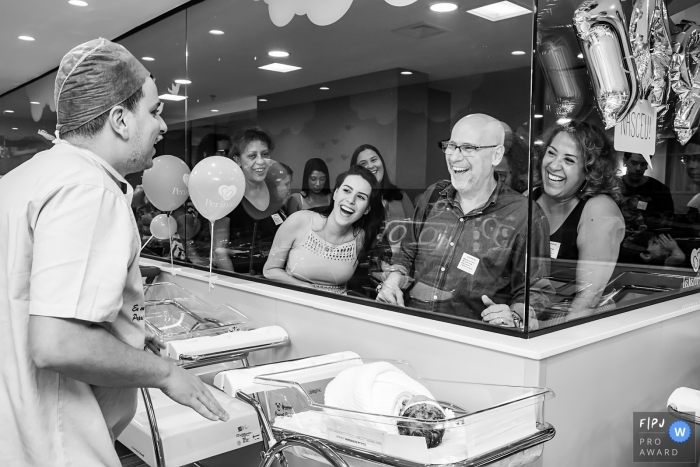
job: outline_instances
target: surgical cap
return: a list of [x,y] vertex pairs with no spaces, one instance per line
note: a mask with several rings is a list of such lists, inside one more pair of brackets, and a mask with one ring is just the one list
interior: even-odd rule
[[127,50],[123,46],[101,38],[79,45],[66,54],[61,61],[55,82],[54,98],[57,112],[57,134],[62,134],[74,130],[99,116],[130,97],[142,87],[150,74],[142,64]]

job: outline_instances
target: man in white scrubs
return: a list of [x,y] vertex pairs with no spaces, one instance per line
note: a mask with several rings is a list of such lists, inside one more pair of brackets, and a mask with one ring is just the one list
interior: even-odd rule
[[141,277],[138,265],[140,241],[130,205],[133,192],[123,176],[151,167],[156,144],[168,128],[162,120],[156,85],[146,69],[123,47],[101,38],[76,47],[63,58],[56,78],[55,97],[58,123],[54,148],[38,154],[0,180],[0,374],[0,466],[121,466],[112,443],[134,415],[138,387],[157,387],[174,400],[188,406],[211,420],[226,420],[228,416],[197,377],[144,350],[144,310]]

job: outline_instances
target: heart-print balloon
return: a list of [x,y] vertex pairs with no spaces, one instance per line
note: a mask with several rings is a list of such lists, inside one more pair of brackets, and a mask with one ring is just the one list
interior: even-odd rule
[[242,171],[238,165],[230,159],[220,156],[212,156],[204,159],[195,166],[190,175],[188,185],[190,197],[195,207],[206,219],[213,221],[223,218],[237,207],[243,197],[245,190],[245,179]]
[[190,175],[191,174],[187,173],[183,175],[183,180],[186,186],[189,185],[189,179]]
[[237,190],[236,186],[234,185],[227,186],[225,185],[221,185],[218,190],[219,195],[226,201],[229,201],[236,194]]
[[700,249],[693,249],[691,253],[691,264],[693,268],[694,271],[697,272],[700,270]]

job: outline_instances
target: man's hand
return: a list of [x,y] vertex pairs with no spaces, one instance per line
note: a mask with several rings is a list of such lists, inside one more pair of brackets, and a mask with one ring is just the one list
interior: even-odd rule
[[160,351],[166,347],[164,343],[154,334],[149,333],[151,332],[146,331],[145,344],[145,349],[149,350],[156,355],[160,355]]
[[482,297],[482,301],[487,307],[481,314],[483,321],[484,321],[490,324],[508,327],[513,327],[515,326],[511,312],[510,307],[504,304],[495,304],[488,296],[484,295]]
[[176,402],[191,408],[204,417],[213,421],[227,421],[229,417],[228,413],[224,410],[197,376],[179,367],[173,366],[163,385],[160,389],[169,397]]
[[376,301],[397,305],[403,307],[404,303],[403,292],[399,286],[399,281],[394,276],[395,273],[391,273],[382,284],[377,296]]

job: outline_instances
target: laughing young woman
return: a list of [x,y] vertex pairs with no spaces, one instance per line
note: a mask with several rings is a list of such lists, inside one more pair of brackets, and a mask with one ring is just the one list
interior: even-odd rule
[[361,166],[355,166],[339,176],[333,194],[333,203],[326,212],[321,214],[306,210],[299,211],[289,216],[277,232],[267,261],[263,270],[265,277],[289,284],[341,294],[347,294],[347,283],[353,275],[358,264],[358,259],[375,238],[384,216],[383,205],[376,189],[377,181],[373,174]]
[[569,320],[593,314],[604,289],[614,270],[625,230],[624,219],[616,203],[621,199],[621,183],[617,177],[612,144],[602,130],[588,123],[573,121],[567,125],[558,125],[548,130],[543,137],[542,151],[535,159],[535,183],[540,185],[535,191],[535,199],[546,215],[550,226],[550,249],[552,258],[576,261],[577,293],[565,319]]

